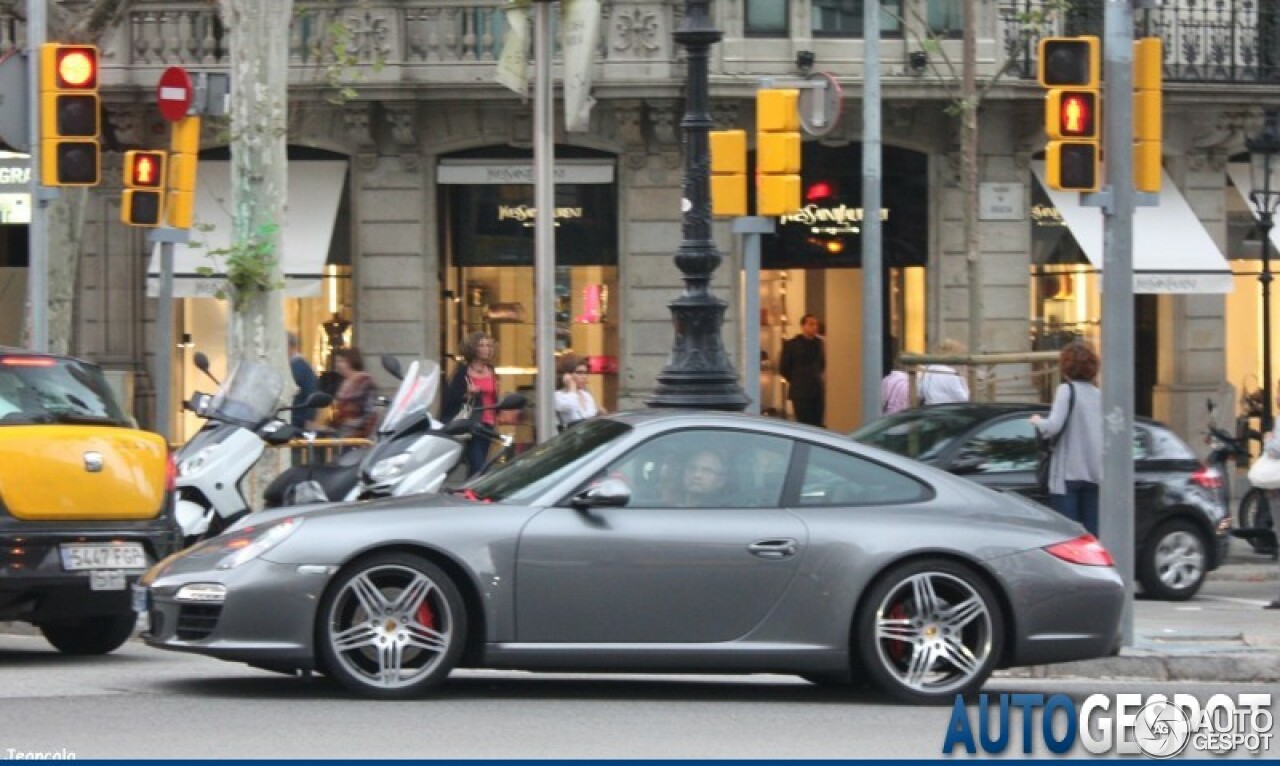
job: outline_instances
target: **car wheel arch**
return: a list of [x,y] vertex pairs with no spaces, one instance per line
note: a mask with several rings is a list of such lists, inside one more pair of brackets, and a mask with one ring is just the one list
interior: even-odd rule
[[[346,570],[371,557],[389,553],[399,553],[418,556],[439,567],[449,576],[462,598],[466,613],[468,628],[465,647],[460,663],[463,667],[470,664],[483,652],[487,634],[487,621],[483,607],[484,602],[477,582],[467,569],[452,557],[440,550],[429,546],[406,543],[398,543],[361,550],[341,564],[340,570]],[[326,588],[326,592],[336,578],[336,573]],[[317,663],[320,657],[317,651],[316,657]]]
[[996,668],[1006,667],[1008,659],[1016,656],[1016,616],[1012,609],[1012,603],[1004,589],[992,572],[976,560],[950,551],[938,551],[923,550],[911,552],[885,562],[862,588],[848,624],[847,643],[852,663],[857,661],[857,652],[854,646],[857,625],[865,610],[875,607],[867,596],[875,586],[896,569],[921,561],[945,561],[963,567],[982,580],[996,597],[1002,614],[1004,630],[1002,656],[997,659]]

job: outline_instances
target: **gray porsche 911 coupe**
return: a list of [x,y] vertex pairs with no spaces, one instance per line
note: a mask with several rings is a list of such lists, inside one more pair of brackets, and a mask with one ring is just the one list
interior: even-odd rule
[[135,607],[149,613],[148,644],[287,672],[316,670],[363,696],[403,699],[440,685],[455,667],[632,672],[789,673],[821,683],[871,682],[902,702],[944,702],[979,689],[995,668],[1105,656],[1117,648],[1124,587],[1107,551],[1080,527],[1044,507],[819,429],[734,413],[650,411],[601,417],[576,426],[451,494],[285,509],[255,514],[225,534],[164,560],[147,573],[135,591]]

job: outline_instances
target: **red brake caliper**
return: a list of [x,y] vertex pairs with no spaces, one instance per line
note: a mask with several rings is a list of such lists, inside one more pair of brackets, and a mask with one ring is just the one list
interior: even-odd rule
[[[887,652],[895,662],[901,662],[906,659],[911,648],[908,644],[902,641],[892,641],[887,648]],[[900,603],[893,605],[886,615],[889,620],[906,619],[908,616],[905,607]]]
[[418,608],[416,616],[418,623],[430,629],[435,630],[435,619],[433,611],[425,599]]

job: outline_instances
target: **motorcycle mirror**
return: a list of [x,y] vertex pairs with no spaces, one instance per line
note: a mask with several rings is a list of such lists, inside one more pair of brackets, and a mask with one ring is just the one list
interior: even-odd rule
[[452,436],[456,436],[470,432],[471,424],[469,420],[465,418],[456,418],[443,427],[443,432]]
[[193,362],[197,369],[199,370],[212,380],[216,384],[221,385],[217,378],[211,374],[209,360],[206,354],[201,351],[196,351],[193,357]]
[[402,367],[398,358],[389,354],[384,354],[381,358],[382,365],[387,372],[398,380],[403,380],[404,375]]
[[523,395],[516,393],[506,395],[496,406],[497,410],[515,410],[524,408],[528,402]]

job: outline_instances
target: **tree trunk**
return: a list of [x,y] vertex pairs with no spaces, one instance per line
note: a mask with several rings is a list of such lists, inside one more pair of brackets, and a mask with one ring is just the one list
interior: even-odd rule
[[[293,0],[221,0],[221,12],[230,43],[231,125],[232,249],[259,238],[267,242],[273,261],[267,289],[246,289],[233,295],[233,309],[228,328],[228,360],[254,359],[279,369],[286,383],[284,397],[292,397],[293,387],[286,356],[282,295],[277,286],[283,282],[280,260],[287,189],[287,87],[289,30]],[[285,450],[268,450],[245,492],[252,500],[260,497],[262,488],[279,472]]]
[[[961,132],[964,211],[963,209],[963,233],[965,245],[968,288],[968,349],[971,354],[982,353],[983,300],[982,267],[977,221],[979,200],[978,193],[979,158],[978,105],[976,66],[976,44],[977,0],[965,0],[965,18],[963,48],[963,106],[961,112],[962,127]],[[981,399],[975,387],[976,368],[972,365],[967,368],[968,383],[974,399]]]

